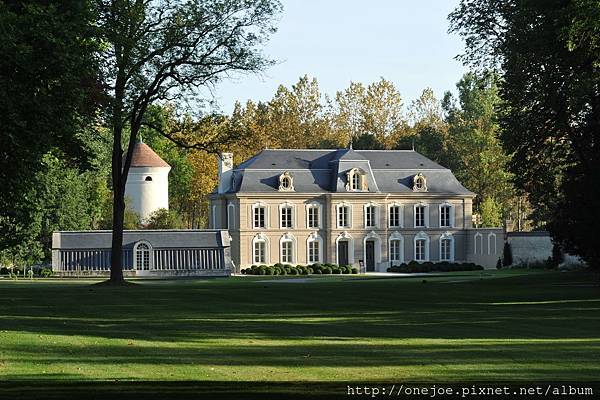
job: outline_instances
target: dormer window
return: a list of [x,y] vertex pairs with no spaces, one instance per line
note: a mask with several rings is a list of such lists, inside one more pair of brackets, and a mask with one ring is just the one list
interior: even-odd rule
[[365,173],[364,171],[358,168],[352,168],[347,174],[347,178],[346,191],[367,191],[368,189]]
[[151,176],[147,176],[144,178],[146,179],[144,180],[148,182],[153,180]]
[[413,191],[418,192],[426,192],[427,190],[426,180],[425,176],[421,173],[419,173],[413,177]]
[[291,174],[287,171],[280,175],[279,180],[279,191],[294,191],[293,180],[293,176],[292,178]]

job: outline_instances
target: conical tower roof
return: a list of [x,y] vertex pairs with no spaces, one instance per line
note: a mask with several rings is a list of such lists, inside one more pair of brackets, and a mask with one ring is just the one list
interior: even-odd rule
[[132,158],[131,167],[170,167],[168,163],[167,163],[145,143],[140,141],[135,144],[133,151]]

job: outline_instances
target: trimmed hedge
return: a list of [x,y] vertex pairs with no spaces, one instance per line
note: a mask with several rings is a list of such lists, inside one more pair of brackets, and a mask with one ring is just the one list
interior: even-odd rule
[[469,271],[484,270],[483,266],[472,263],[462,263],[440,262],[436,263],[430,262],[419,263],[415,261],[412,261],[407,264],[405,262],[398,266],[394,266],[387,268],[387,272],[410,273],[442,272],[465,271]]
[[242,274],[251,275],[322,275],[328,275],[333,274],[337,275],[344,274],[358,274],[358,269],[351,266],[352,265],[339,266],[335,264],[323,264],[317,263],[309,265],[298,265],[294,266],[287,264],[278,263],[271,266],[263,265],[252,265],[251,267],[240,270]]

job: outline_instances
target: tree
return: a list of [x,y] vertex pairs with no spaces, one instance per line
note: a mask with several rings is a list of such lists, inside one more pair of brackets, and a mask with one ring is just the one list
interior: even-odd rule
[[26,0],[0,2],[0,30],[2,34],[0,46],[0,124],[2,131],[0,138],[0,204],[0,250],[25,241],[35,214],[35,201],[29,197],[31,188],[38,172],[44,169],[43,157],[53,148],[60,148],[69,165],[85,165],[88,156],[85,152],[81,132],[94,121],[102,90],[98,84],[98,65],[95,56],[98,47],[93,24],[95,17],[88,1],[74,0],[54,1]]
[[507,240],[504,244],[503,251],[503,266],[506,267],[512,265],[513,261],[511,245]]
[[496,111],[496,107],[500,101],[498,94],[497,79],[492,73],[486,72],[479,74],[471,72],[464,75],[457,84],[458,92],[458,105],[450,93],[447,93],[443,102],[447,115],[446,119],[448,124],[448,151],[451,156],[447,157],[447,164],[455,173],[459,181],[469,189],[477,194],[474,205],[476,210],[480,212],[480,206],[485,199],[492,199],[505,208],[513,194],[510,182],[510,175],[505,171],[508,158],[502,147],[499,137],[499,128]]
[[[97,0],[100,15],[99,26],[106,49],[102,54],[103,70],[111,98],[106,118],[113,135],[112,170],[112,188],[114,193],[110,283],[119,284],[123,282],[122,247],[125,204],[125,186],[136,139],[142,126],[149,126],[180,145],[217,153],[222,142],[228,140],[226,131],[215,136],[204,130],[197,130],[193,119],[184,116],[178,129],[164,130],[146,115],[151,105],[168,101],[182,105],[199,93],[199,89],[215,83],[231,72],[253,72],[262,70],[272,63],[263,57],[258,48],[274,30],[273,21],[281,6],[277,0],[188,1],[184,0]],[[129,135],[127,142],[123,144],[127,131]]]
[[513,156],[509,164],[518,188],[526,191],[535,210],[534,218],[547,225],[554,239],[560,243],[565,251],[579,255],[594,267],[600,267],[600,248],[595,237],[600,224],[600,209],[596,206],[600,193],[600,144],[598,133],[600,129],[600,5],[594,0],[553,1],[527,1],[463,0],[459,6],[449,17],[452,31],[461,34],[465,39],[467,50],[461,59],[472,65],[486,64],[495,67],[502,76],[501,87],[500,122],[504,147]]
[[146,224],[145,229],[180,229],[184,226],[178,214],[175,211],[162,208],[151,213]]

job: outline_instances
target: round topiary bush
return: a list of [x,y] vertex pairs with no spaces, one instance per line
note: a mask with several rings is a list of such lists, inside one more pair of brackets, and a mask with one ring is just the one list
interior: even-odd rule
[[358,269],[354,267],[351,269],[351,273],[354,274],[358,274]]
[[332,270],[332,274],[341,274],[341,272],[340,268],[337,268]]
[[332,273],[332,269],[329,267],[323,267],[322,270],[322,274],[330,274]]

